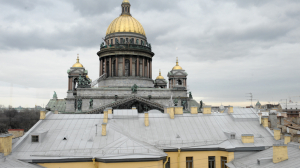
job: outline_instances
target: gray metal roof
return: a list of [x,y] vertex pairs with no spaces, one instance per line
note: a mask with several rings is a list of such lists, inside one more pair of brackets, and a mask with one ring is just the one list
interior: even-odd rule
[[[222,148],[228,150],[234,150],[238,148],[249,147],[254,147],[249,150],[274,144],[274,139],[270,133],[256,121],[251,120],[235,121],[228,113],[217,113],[209,115],[197,114],[191,114],[175,115],[175,119],[170,119],[168,114],[149,112],[149,121],[150,125],[147,128],[144,124],[144,113],[134,117],[120,117],[120,115],[109,115],[107,127],[107,136],[101,136],[101,125],[103,121],[103,114],[56,114],[48,113],[45,120],[41,120],[29,131],[13,147],[13,155],[20,159],[28,160],[39,159],[45,159],[86,158],[91,158],[93,157],[101,159],[108,158],[122,159],[127,158],[155,158],[167,156],[162,150],[178,149],[179,148],[186,150],[196,150],[200,148],[214,148]],[[41,143],[31,143],[29,134],[33,132],[38,132],[41,130],[48,130]],[[242,134],[254,134],[254,143],[248,144],[242,144],[241,137]],[[117,114],[121,112],[122,116],[127,114],[132,116],[133,112],[116,110]],[[231,132],[236,134],[235,139],[230,139],[225,134]]]
[[[246,167],[251,168],[257,168],[261,167],[266,168],[296,168],[300,167],[300,155],[299,144],[295,147],[290,145],[286,148],[288,148],[288,156],[289,156],[288,160],[283,161],[275,164],[272,160],[273,154],[273,149],[272,147],[263,151],[238,159],[236,159],[230,163],[226,163],[229,168],[242,168]],[[261,159],[265,161],[261,161],[259,165],[257,159]]]
[[231,114],[234,119],[237,120],[248,120],[250,119],[259,121],[257,120],[259,120],[258,115],[256,111],[256,109],[252,108],[245,108],[237,107],[233,107],[233,113]]
[[42,166],[32,164],[21,161],[11,156],[6,157],[0,156],[0,167],[3,168],[42,168]]
[[66,106],[66,101],[63,99],[50,99],[47,105],[45,106],[51,109],[51,111],[52,111],[55,112],[53,111],[65,112]]

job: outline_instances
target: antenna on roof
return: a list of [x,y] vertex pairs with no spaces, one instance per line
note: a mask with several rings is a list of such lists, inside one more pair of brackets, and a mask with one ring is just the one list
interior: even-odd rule
[[250,95],[245,97],[247,97],[251,98],[246,100],[251,100],[251,105],[253,108],[252,101],[257,99],[253,99],[253,94],[251,93],[245,93]]

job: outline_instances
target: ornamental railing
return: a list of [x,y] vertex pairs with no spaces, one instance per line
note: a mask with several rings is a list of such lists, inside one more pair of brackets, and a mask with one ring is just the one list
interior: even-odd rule
[[137,49],[149,51],[151,52],[152,50],[151,51],[151,46],[150,44],[146,45],[130,44],[116,44],[114,45],[101,45],[100,47],[100,51],[104,49],[115,49],[113,48],[118,49]]

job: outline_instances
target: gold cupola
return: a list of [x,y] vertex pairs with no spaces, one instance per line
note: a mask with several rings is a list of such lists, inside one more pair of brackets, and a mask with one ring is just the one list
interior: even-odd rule
[[139,21],[132,17],[130,13],[130,2],[127,0],[123,0],[122,5],[122,12],[120,16],[112,21],[108,28],[107,27],[106,35],[114,33],[127,32],[135,33],[140,34],[146,36],[143,26],[141,25]]
[[178,61],[178,56],[176,59],[176,66],[173,67],[172,70],[182,70],[182,68],[183,67],[179,66]]
[[79,54],[77,54],[77,62],[71,67],[83,67],[83,66],[79,61]]
[[163,75],[162,77],[161,74],[161,70],[159,70],[159,77],[158,75],[156,79],[164,79]]

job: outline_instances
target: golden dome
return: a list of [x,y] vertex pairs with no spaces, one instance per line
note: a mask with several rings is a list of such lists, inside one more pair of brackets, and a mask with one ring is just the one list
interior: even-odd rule
[[163,75],[162,77],[161,74],[161,70],[159,70],[159,77],[158,75],[156,79],[164,79]]
[[79,61],[79,53],[77,56],[77,62],[71,67],[83,67],[83,66]]
[[123,3],[131,3],[127,0],[123,0]]
[[131,16],[129,15],[124,14],[120,16],[119,17],[112,21],[108,28],[106,32],[106,35],[113,33],[124,32],[129,32],[141,34],[145,36],[146,36],[145,32],[142,25],[141,26],[140,22]]
[[174,66],[172,70],[182,70],[182,68],[183,67],[179,66],[178,62],[178,58],[177,56],[176,62],[176,66]]

